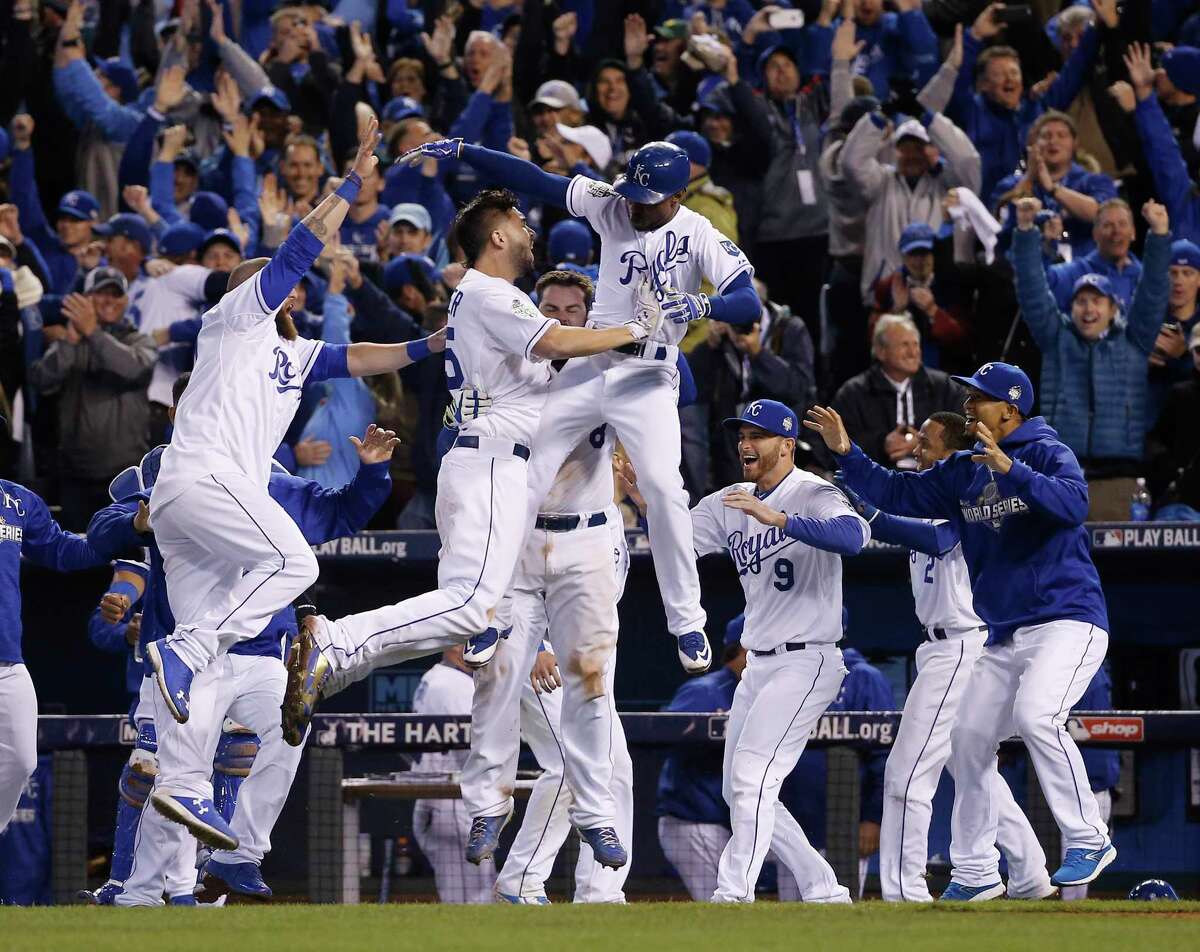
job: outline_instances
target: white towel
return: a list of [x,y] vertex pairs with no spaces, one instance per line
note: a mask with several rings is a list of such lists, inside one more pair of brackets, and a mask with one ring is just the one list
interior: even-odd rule
[[1002,226],[990,213],[978,197],[970,190],[964,187],[959,187],[953,190],[957,196],[959,202],[948,210],[952,219],[957,222],[964,218],[984,247],[986,263],[991,264],[994,260],[994,253]]

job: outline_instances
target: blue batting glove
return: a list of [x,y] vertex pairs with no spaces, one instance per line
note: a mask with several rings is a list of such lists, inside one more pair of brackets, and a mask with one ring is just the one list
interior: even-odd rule
[[661,302],[660,307],[665,318],[677,324],[687,323],[708,316],[711,310],[711,305],[707,294],[694,295],[676,291],[668,291],[666,295]]
[[446,139],[425,143],[403,154],[396,160],[395,164],[413,166],[426,159],[432,158],[439,160],[457,159],[461,154],[463,143],[461,137],[452,139]]
[[878,513],[878,509],[848,486],[840,470],[834,474],[832,482],[844,493],[853,509],[870,522]]

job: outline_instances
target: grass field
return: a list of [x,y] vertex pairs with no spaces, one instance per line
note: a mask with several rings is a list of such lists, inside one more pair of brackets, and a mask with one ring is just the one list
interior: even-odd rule
[[1156,903],[1091,901],[1066,904],[1058,902],[897,906],[871,902],[845,907],[766,903],[732,908],[684,903],[638,903],[623,907],[573,907],[447,906],[411,904],[343,906],[279,905],[200,909],[121,910],[74,907],[0,910],[0,951],[39,952],[160,950],[166,952],[333,952],[337,950],[530,950],[534,952],[581,952],[598,949],[638,952],[703,952],[707,950],[815,950],[908,952],[995,950],[1116,952],[1122,950],[1183,952],[1200,948],[1200,902]]

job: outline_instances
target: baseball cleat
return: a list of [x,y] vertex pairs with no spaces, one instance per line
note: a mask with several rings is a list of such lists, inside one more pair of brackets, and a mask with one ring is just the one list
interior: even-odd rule
[[502,831],[514,814],[511,808],[506,814],[495,816],[483,816],[474,818],[468,836],[464,857],[473,864],[479,865],[485,860],[492,858]]
[[151,642],[146,646],[145,657],[150,664],[155,674],[155,680],[173,718],[179,723],[186,723],[189,717],[190,691],[194,673],[164,639]]
[[231,864],[210,860],[205,866],[202,872],[202,890],[199,898],[205,902],[211,902],[223,894],[232,893],[260,900],[267,900],[273,896],[273,892],[263,879],[259,867],[251,862]]
[[952,881],[939,898],[940,901],[979,902],[986,901],[1004,896],[1006,892],[1005,884],[1001,881],[989,885],[973,887],[960,884]]
[[626,851],[620,842],[614,828],[610,827],[596,827],[588,829],[581,829],[579,833],[591,848],[596,862],[603,866],[614,869],[618,869],[626,865],[628,858]]
[[551,904],[550,900],[545,895],[531,896],[528,897],[503,893],[495,889],[493,896],[494,901],[498,903],[517,904],[526,904],[547,905]]
[[173,906],[194,907],[198,906],[198,902],[196,898],[191,895],[184,894],[170,897],[168,905]]
[[712,658],[711,650],[705,634],[701,631],[693,631],[677,637],[677,648],[680,661],[685,671],[690,674],[699,674],[708,670],[711,664]]
[[1097,850],[1090,850],[1083,848],[1071,848],[1067,849],[1062,866],[1051,876],[1051,882],[1057,886],[1072,886],[1088,884],[1097,878],[1104,869],[1116,859],[1117,851],[1111,843],[1105,847]]
[[485,666],[492,660],[498,647],[500,640],[506,637],[511,632],[511,628],[503,632],[493,627],[487,629],[483,632],[468,639],[464,646],[463,660],[465,664],[474,669],[478,669]]
[[156,810],[167,819],[185,826],[201,842],[217,849],[234,850],[239,846],[239,840],[217,810],[212,800],[207,798],[177,796],[162,792],[154,792],[149,799]]
[[287,665],[287,682],[282,706],[282,732],[285,740],[290,746],[297,747],[302,745],[322,689],[331,676],[332,668],[314,639],[320,616],[309,616],[304,619],[288,656]]
[[76,898],[85,904],[101,906],[114,906],[115,897],[123,892],[123,884],[110,880],[94,891],[82,890],[76,893]]

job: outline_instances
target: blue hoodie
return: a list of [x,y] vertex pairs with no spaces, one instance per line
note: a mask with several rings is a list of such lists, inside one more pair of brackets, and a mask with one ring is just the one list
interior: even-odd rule
[[1090,556],[1088,534],[1083,524],[1088,512],[1088,488],[1076,457],[1042,417],[1032,417],[998,443],[1014,463],[1008,474],[999,474],[971,460],[972,451],[961,451],[921,473],[889,471],[870,460],[856,445],[839,460],[846,483],[885,511],[896,515],[949,519],[958,529],[974,595],[974,609],[990,628],[988,644],[1006,643],[1016,629],[1058,620],[1077,620],[1108,630],[1106,605],[1097,572]]

